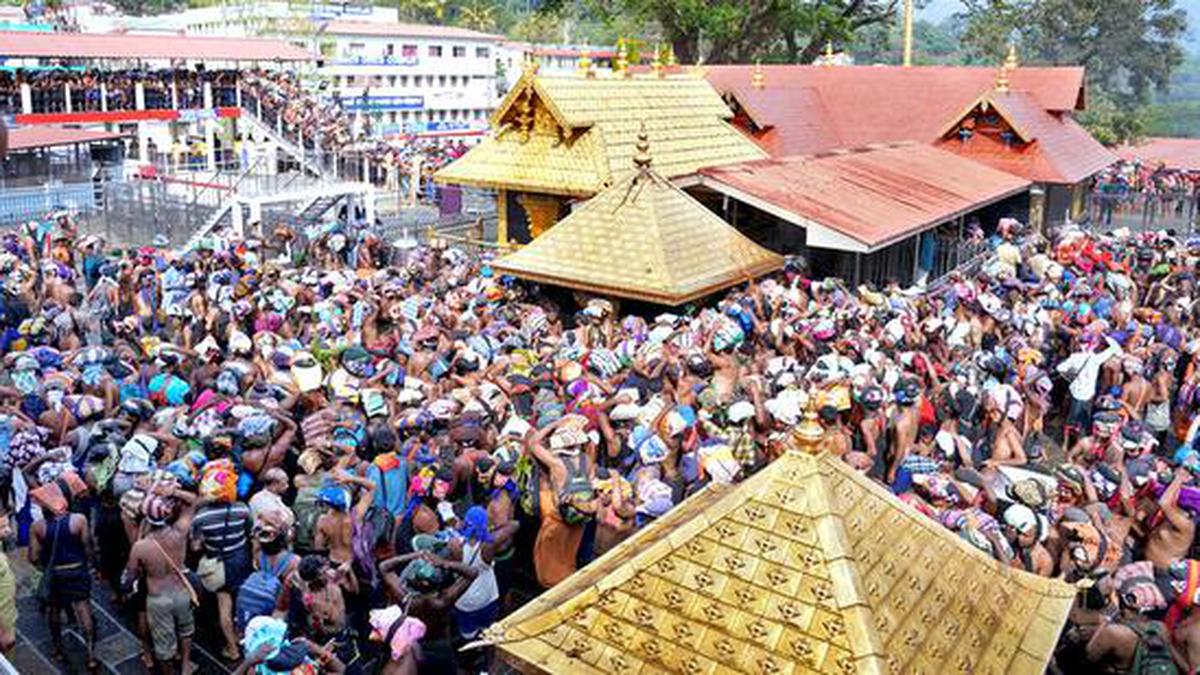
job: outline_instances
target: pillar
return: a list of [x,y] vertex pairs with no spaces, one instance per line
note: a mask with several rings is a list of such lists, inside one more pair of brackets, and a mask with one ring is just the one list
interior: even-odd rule
[[535,239],[553,226],[557,221],[561,204],[559,198],[549,195],[530,193],[523,193],[517,199],[525,210],[528,216],[531,239]]
[[31,88],[29,84],[25,82],[21,82],[20,89],[21,106],[23,114],[29,114],[33,113],[32,98]]
[[242,91],[240,86],[235,86],[235,105],[240,109],[242,106]]
[[138,156],[140,161],[145,162],[148,155],[148,140],[149,142],[147,122],[138,121],[137,126]]
[[140,111],[145,110],[145,94],[143,82],[137,82],[135,85],[135,109]]
[[69,114],[73,112],[72,91],[69,83],[64,83],[63,88],[64,90],[65,112]]
[[370,183],[370,162],[367,156],[364,153],[361,169],[361,181],[365,183]]
[[174,111],[179,109],[179,100],[177,82],[173,79],[170,84],[171,107]]
[[1045,234],[1045,219],[1046,189],[1041,185],[1035,185],[1030,191],[1029,227],[1033,231]]
[[243,215],[242,203],[235,198],[231,206],[232,212],[232,224],[235,235],[238,239],[244,238],[245,223]]
[[373,227],[376,217],[376,198],[374,189],[369,188],[363,196],[364,202],[364,209],[366,222],[368,227]]
[[507,211],[508,191],[502,188],[497,190],[497,244],[502,246],[509,243],[508,234],[508,222]]
[[[205,140],[207,147],[207,166],[209,171],[217,171],[217,161],[215,147],[216,136],[215,132],[216,126],[216,121],[207,119],[202,122],[204,127],[205,135]],[[213,100],[212,88],[210,82],[203,82],[203,105],[206,110],[213,110]]]
[[99,86],[100,86],[100,107],[101,111],[106,112],[108,111],[108,103],[107,96],[108,98],[107,86],[105,82],[101,82]]

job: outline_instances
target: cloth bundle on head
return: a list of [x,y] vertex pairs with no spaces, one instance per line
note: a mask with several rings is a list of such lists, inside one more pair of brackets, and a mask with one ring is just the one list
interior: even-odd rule
[[1139,561],[1121,566],[1112,574],[1098,581],[1099,590],[1106,595],[1116,593],[1123,606],[1143,613],[1165,609],[1168,605],[1167,599],[1155,581],[1155,573],[1153,565],[1150,561]]
[[207,462],[201,470],[201,478],[199,484],[199,493],[202,498],[207,498],[219,502],[232,503],[237,500],[238,488],[238,475],[231,459],[224,458]]
[[381,609],[371,610],[369,616],[369,621],[372,628],[371,639],[382,642],[390,649],[392,661],[402,659],[409,651],[413,645],[418,643],[426,634],[426,625],[418,619],[406,616],[405,612],[395,605]]
[[668,512],[673,506],[672,493],[671,487],[662,481],[655,479],[649,479],[639,483],[637,488],[638,494],[638,505],[636,509],[637,513],[652,518],[658,518]]
[[632,430],[629,441],[630,445],[640,458],[643,463],[648,465],[662,462],[667,457],[668,449],[662,438],[652,432],[648,427],[639,425]]

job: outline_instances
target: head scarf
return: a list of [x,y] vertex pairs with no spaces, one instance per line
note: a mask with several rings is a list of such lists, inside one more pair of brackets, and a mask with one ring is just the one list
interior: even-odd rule
[[472,506],[467,511],[464,517],[464,524],[459,533],[469,541],[482,542],[487,543],[493,541],[493,537],[490,533],[487,509],[481,506]]

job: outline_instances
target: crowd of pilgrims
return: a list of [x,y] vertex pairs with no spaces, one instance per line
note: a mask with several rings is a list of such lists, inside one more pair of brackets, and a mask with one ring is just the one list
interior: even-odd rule
[[[1082,589],[1051,666],[1056,672],[1193,672],[1200,664],[1200,554],[1193,553],[1200,486],[1197,288],[1200,242],[1167,232],[1095,234],[1066,229],[1048,240],[1006,220],[990,240],[994,253],[982,271],[923,289],[862,286],[811,276],[802,263],[672,313],[623,313],[614,302],[553,292],[493,273],[489,258],[438,245],[393,250],[352,222],[299,246],[284,228],[263,242],[226,237],[186,252],[148,247],[116,251],[59,214],[1,238],[0,488],[5,512],[0,527],[41,574],[32,582],[59,650],[64,620],[74,622],[95,667],[92,594],[112,594],[137,622],[146,665],[164,672],[190,672],[195,635],[243,672],[471,673],[493,669],[491,649],[458,649],[542,588],[550,588],[707,485],[738,483],[788,450],[806,410],[819,413],[822,449],[890,488],[900,499],[1007,566],[1077,584]],[[12,646],[15,614],[13,573],[0,555],[0,642]]]

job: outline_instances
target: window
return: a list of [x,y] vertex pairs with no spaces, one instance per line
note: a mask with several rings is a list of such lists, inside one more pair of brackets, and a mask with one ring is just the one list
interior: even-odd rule
[[476,47],[475,52],[475,56],[478,58],[489,58],[490,54],[490,51],[488,47]]
[[439,45],[430,45],[427,52],[429,57],[433,57],[440,58],[442,55],[442,47]]
[[348,44],[347,49],[347,55],[361,55],[364,50],[366,46],[365,43],[359,43],[353,42]]
[[338,88],[340,85],[341,80],[340,76],[336,75],[334,75],[332,79],[332,83],[334,88]]
[[452,51],[453,57],[458,58],[466,57],[467,53],[467,50],[465,46],[453,46]]
[[355,85],[355,79],[356,79],[354,75],[346,75],[345,78],[345,82],[347,87],[351,87]]
[[420,88],[422,85],[422,76],[418,75],[413,76],[413,84],[414,88]]
[[389,120],[391,124],[395,124],[397,120],[397,115],[395,111],[393,111],[389,113]]
[[397,78],[395,75],[390,75],[392,76],[388,76],[388,83],[389,87],[393,87],[394,88],[396,86]]
[[438,84],[441,88],[446,86],[446,77],[445,75],[441,75],[439,77]]
[[402,56],[406,57],[410,57],[414,58],[418,56],[418,49],[417,45],[413,44],[403,44],[401,50]]
[[385,55],[389,57],[395,54],[395,44],[387,44],[385,51]]
[[408,75],[401,75],[399,78],[399,83],[402,88],[408,86]]

